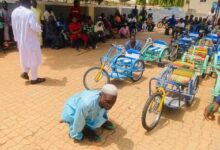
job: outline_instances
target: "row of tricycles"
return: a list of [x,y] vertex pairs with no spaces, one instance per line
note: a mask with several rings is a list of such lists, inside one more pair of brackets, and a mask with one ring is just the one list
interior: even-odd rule
[[216,34],[208,34],[202,38],[199,38],[199,34],[193,33],[184,33],[169,44],[161,40],[153,40],[150,38],[145,39],[145,43],[141,51],[133,49],[125,50],[124,46],[113,44],[109,49],[105,55],[100,58],[100,66],[91,68],[86,71],[83,78],[83,83],[86,89],[90,90],[99,89],[105,84],[110,82],[111,79],[121,79],[129,78],[135,82],[141,79],[145,69],[145,64],[149,62],[156,62],[161,67],[165,67],[157,77],[150,79],[149,84],[149,97],[145,104],[142,114],[142,124],[145,129],[149,131],[156,127],[160,119],[164,106],[174,109],[179,109],[186,105],[187,106],[191,105],[198,89],[200,76],[202,79],[207,75],[217,74],[216,84],[213,90],[213,95],[220,95],[220,48],[219,44],[220,40]]

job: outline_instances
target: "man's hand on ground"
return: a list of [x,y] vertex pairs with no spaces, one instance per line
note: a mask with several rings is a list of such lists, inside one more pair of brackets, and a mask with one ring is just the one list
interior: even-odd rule
[[107,130],[111,130],[115,129],[115,125],[111,122],[110,121],[106,121],[102,126],[102,128]]
[[92,130],[87,127],[85,127],[83,131],[84,137],[91,141],[92,141],[96,142],[101,141],[101,137],[97,134],[95,130]]

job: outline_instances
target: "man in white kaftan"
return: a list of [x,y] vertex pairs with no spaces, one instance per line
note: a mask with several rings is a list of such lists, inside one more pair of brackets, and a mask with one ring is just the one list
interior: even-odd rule
[[15,9],[12,13],[12,26],[13,30],[14,38],[17,43],[18,51],[19,49],[20,62],[23,69],[23,72],[21,76],[23,78],[29,80],[28,72],[31,70],[31,84],[33,84],[40,83],[45,81],[45,78],[38,78],[37,73],[38,67],[41,63],[41,51],[40,44],[38,40],[38,33],[41,32],[41,28],[39,24],[37,24],[34,14],[30,9],[31,4],[30,0],[20,0],[20,6]]

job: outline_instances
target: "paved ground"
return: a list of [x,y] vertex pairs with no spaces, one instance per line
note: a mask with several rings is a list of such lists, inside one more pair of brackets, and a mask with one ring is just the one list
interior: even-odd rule
[[[148,66],[144,74],[143,79],[136,83],[131,83],[129,80],[125,81],[113,81],[120,89],[117,103],[109,113],[110,119],[117,125],[115,131],[99,131],[102,137],[102,141],[98,143],[92,143],[88,141],[84,141],[81,143],[76,143],[68,137],[68,128],[66,124],[59,124],[60,116],[66,99],[76,92],[83,90],[82,78],[85,71],[89,68],[98,64],[99,57],[105,53],[110,44],[117,40],[110,41],[104,44],[99,44],[97,50],[85,51],[78,53],[74,50],[70,48],[59,50],[43,49],[43,62],[39,72],[42,77],[47,77],[47,82],[39,85],[31,85],[20,78],[20,70],[18,54],[16,50],[11,50],[6,54],[0,53],[1,78],[0,91],[0,150],[34,150],[45,149],[54,150],[85,149],[89,150],[110,149],[139,150],[174,149],[179,150],[183,149],[188,150],[218,150],[220,146],[220,132],[219,128],[220,120],[220,116],[213,122],[208,122],[203,120],[203,109],[211,99],[210,93],[214,82],[214,78],[207,78],[200,83],[198,92],[196,96],[196,100],[190,108],[184,108],[178,111],[169,110],[165,110],[157,128],[148,134],[142,127],[141,122],[141,113],[146,100],[148,96],[148,83],[150,78],[158,75],[161,70],[156,65]],[[145,37],[151,36],[156,39],[160,36],[163,39],[167,38],[157,33],[142,33],[137,36],[142,39]],[[118,40],[117,43],[124,43],[124,40]]]

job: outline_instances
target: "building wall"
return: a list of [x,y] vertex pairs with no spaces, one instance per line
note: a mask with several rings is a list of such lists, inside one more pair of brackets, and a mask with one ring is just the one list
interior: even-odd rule
[[[210,12],[212,5],[213,0],[206,0],[206,2],[199,2],[202,0],[190,0],[190,3],[189,8],[195,11],[195,13],[199,15],[203,15],[205,16]],[[186,9],[189,7],[187,6],[184,8]]]

